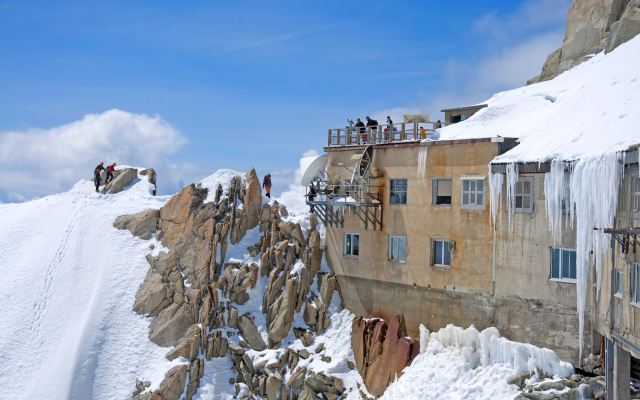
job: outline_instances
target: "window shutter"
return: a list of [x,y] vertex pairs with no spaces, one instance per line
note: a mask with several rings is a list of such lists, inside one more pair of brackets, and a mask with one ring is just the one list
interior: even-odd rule
[[437,186],[438,182],[437,178],[432,178],[432,205],[436,205],[437,197]]

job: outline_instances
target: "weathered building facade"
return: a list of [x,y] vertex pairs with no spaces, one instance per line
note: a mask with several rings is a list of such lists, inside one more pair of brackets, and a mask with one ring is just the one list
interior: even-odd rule
[[[391,142],[374,144],[370,179],[378,206],[379,226],[365,225],[353,207],[346,207],[337,220],[327,224],[326,259],[338,277],[344,305],[355,314],[389,319],[395,314],[404,314],[409,333],[416,337],[421,323],[433,332],[450,324],[466,327],[472,324],[479,330],[495,325],[506,338],[552,349],[563,359],[579,365],[579,328],[576,304],[575,248],[576,238],[574,230],[564,230],[554,238],[549,232],[544,202],[544,170],[531,169],[532,173],[521,173],[516,188],[516,211],[509,216],[502,206],[496,225],[492,224],[489,202],[488,165],[492,159],[515,145],[515,140],[497,137],[483,139]],[[351,180],[351,172],[346,168],[357,153],[362,152],[363,146],[343,145],[324,148],[328,155],[327,174],[334,182]],[[583,354],[589,354],[592,347],[591,312],[589,308],[586,312]],[[588,291],[587,305],[592,304],[593,291]]]

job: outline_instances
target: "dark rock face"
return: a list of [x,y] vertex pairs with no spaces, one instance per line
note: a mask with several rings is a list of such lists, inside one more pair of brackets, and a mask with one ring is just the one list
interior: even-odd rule
[[640,33],[640,0],[574,0],[569,7],[565,35],[562,46],[549,55],[543,67],[540,75],[528,81],[527,85],[552,79],[567,70],[587,60],[589,56],[604,51],[608,53]]

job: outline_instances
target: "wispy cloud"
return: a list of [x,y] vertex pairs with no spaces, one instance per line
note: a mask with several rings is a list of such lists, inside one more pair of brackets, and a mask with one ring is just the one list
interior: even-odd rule
[[219,56],[238,52],[249,49],[256,48],[268,45],[293,39],[297,37],[309,35],[334,28],[343,25],[350,23],[352,21],[344,21],[342,22],[336,23],[316,28],[287,34],[269,38],[256,40],[238,44],[227,49],[218,52],[212,55],[211,57]]

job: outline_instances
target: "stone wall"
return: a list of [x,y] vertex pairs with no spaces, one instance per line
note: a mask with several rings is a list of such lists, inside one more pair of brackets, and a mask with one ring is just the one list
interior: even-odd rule
[[569,7],[565,35],[562,46],[550,54],[544,64],[540,75],[528,81],[527,85],[552,79],[567,70],[587,60],[590,56],[603,51],[609,53],[620,45],[636,36],[640,31],[640,0],[574,0]]

